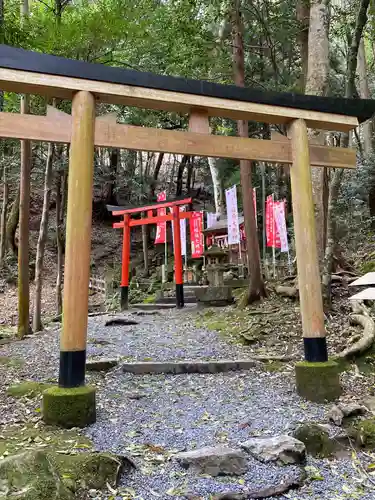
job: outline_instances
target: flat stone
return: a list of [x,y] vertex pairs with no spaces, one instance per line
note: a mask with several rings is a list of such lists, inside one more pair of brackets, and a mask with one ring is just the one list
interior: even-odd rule
[[341,403],[338,405],[344,416],[344,417],[348,417],[352,416],[365,414],[367,410],[366,409],[363,405],[356,403],[349,403],[347,404]]
[[119,364],[119,359],[117,358],[97,358],[93,359],[90,359],[86,361],[86,370],[89,371],[107,371],[115,367]]
[[363,403],[364,405],[370,412],[375,413],[375,396],[374,396],[367,398]]
[[259,361],[253,360],[227,360],[205,361],[197,360],[199,361],[191,361],[187,362],[183,361],[179,362],[131,362],[122,364],[122,368],[123,372],[137,374],[141,375],[146,374],[173,374],[196,373],[220,373],[232,371],[247,370],[260,365]]
[[202,474],[207,474],[214,477],[222,475],[241,475],[245,473],[247,469],[247,461],[245,453],[241,450],[228,448],[223,446],[218,446],[214,447],[207,447],[187,452],[178,453],[174,457],[185,469],[190,467]]
[[136,325],[139,323],[136,321],[131,319],[125,318],[111,318],[105,322],[105,326],[129,326]]
[[275,462],[279,465],[292,464],[300,463],[305,459],[306,449],[304,443],[288,435],[280,435],[280,436],[261,438],[252,438],[241,445],[241,447],[255,458],[263,462]]

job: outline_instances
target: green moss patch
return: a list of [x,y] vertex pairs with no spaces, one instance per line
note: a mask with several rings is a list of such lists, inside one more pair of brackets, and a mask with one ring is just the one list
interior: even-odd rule
[[54,386],[43,392],[43,420],[48,424],[61,426],[66,428],[77,427],[84,427],[95,422],[96,418],[96,409],[95,388],[90,386],[85,386],[67,389]]
[[19,368],[19,367],[23,366],[24,362],[22,359],[9,357],[7,356],[0,356],[0,365],[1,365]]
[[304,361],[297,363],[295,367],[297,393],[308,400],[316,402],[332,401],[338,398],[342,392],[339,379],[339,365],[335,362],[330,360],[326,362],[316,362],[316,363]]
[[30,381],[26,381],[10,386],[7,390],[7,394],[15,398],[20,398],[26,396],[31,399],[34,398],[43,393],[43,391],[52,386],[49,384],[41,382]]

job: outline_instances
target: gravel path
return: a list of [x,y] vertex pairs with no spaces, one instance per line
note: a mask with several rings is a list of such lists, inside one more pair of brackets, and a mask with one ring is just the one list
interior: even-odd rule
[[[178,451],[219,444],[236,447],[251,436],[271,436],[287,432],[303,421],[323,421],[331,405],[318,405],[304,401],[295,394],[293,376],[291,371],[272,373],[254,370],[222,374],[151,375],[134,376],[117,369],[105,375],[88,375],[88,380],[94,380],[98,388],[98,421],[84,431],[92,440],[96,449],[132,456],[138,468],[123,478],[118,498],[156,499],[187,498],[210,500],[212,495],[228,491],[238,492],[270,486],[299,475],[300,471],[296,466],[282,467],[261,463],[249,457],[249,467],[246,475],[234,478],[212,478],[200,476],[179,467],[170,458]],[[131,316],[140,323],[135,326],[103,326],[108,317],[89,318],[88,357],[119,356],[128,360],[161,360],[245,358],[249,351],[244,347],[227,344],[217,333],[194,327],[193,312],[164,311],[156,316]],[[373,499],[375,494],[367,488],[361,490],[363,479],[350,458],[329,461],[308,458],[308,473],[316,478],[299,490],[290,492],[288,498],[297,500],[318,499],[328,500],[352,498]],[[25,360],[23,367],[0,369],[3,382],[0,394],[3,401],[5,388],[15,377],[36,380],[56,379],[58,364],[58,332],[54,331],[0,347],[0,356],[10,356]],[[0,423],[20,416],[21,407],[12,398],[4,398],[6,411],[0,414]],[[361,456],[363,462],[369,459]]]

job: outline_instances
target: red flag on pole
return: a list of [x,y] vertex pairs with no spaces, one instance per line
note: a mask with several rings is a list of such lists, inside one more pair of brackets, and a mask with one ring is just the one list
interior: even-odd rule
[[266,202],[266,234],[267,246],[275,248],[281,248],[280,236],[277,230],[275,218],[274,207],[275,203],[272,195],[268,195]]
[[203,252],[203,240],[202,236],[203,220],[203,212],[193,212],[190,221],[190,230],[191,246],[191,250],[192,258],[198,258],[202,256]]
[[[166,239],[166,222],[160,222],[158,223],[157,224],[157,228],[155,240],[155,244],[164,243],[165,243]],[[166,191],[162,191],[164,192],[160,192],[157,196],[157,200],[158,202],[162,201],[166,201]],[[157,210],[158,215],[162,215],[160,216],[166,215],[166,208],[161,208]]]

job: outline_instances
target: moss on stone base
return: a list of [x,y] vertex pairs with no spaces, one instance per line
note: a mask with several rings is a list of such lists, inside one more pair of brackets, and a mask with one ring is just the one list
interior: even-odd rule
[[84,386],[75,388],[68,388],[52,387],[43,392],[43,420],[48,424],[61,426],[66,428],[77,427],[84,427],[95,422],[96,418],[95,388],[90,386]]
[[297,393],[301,396],[311,401],[316,402],[332,401],[338,398],[341,393],[341,388],[339,378],[339,368],[336,362],[330,360],[326,362],[309,362],[305,361],[297,363],[295,366]]

